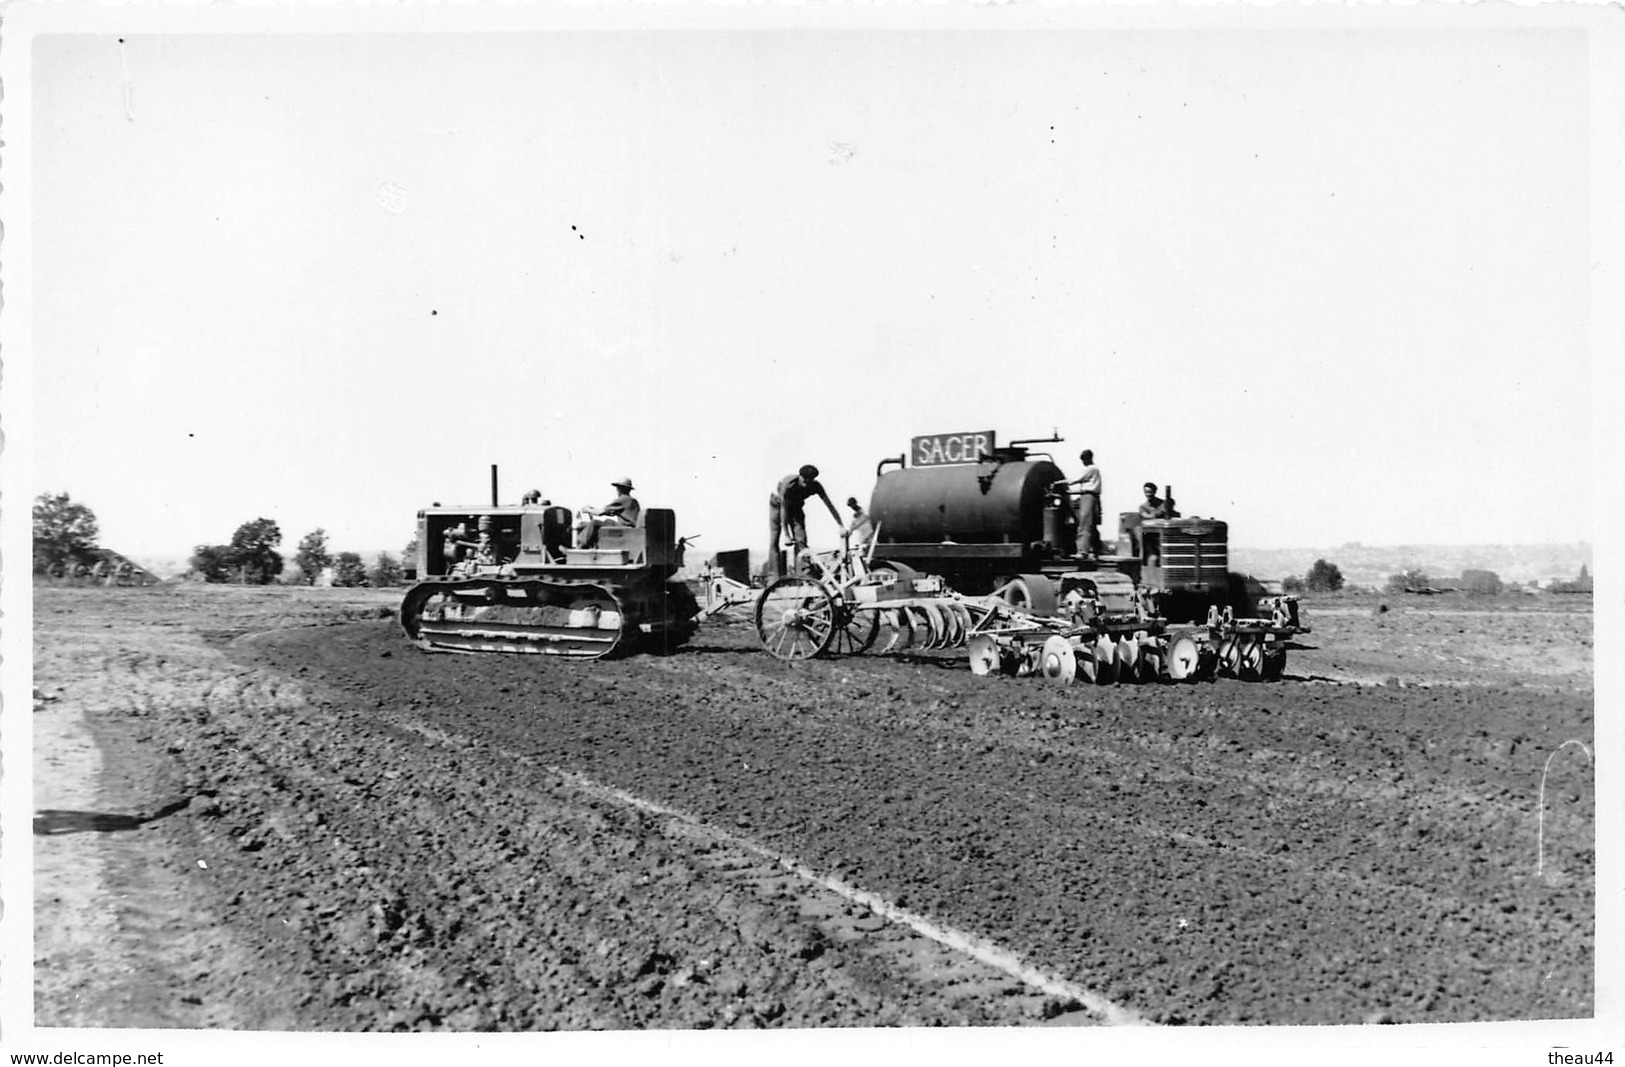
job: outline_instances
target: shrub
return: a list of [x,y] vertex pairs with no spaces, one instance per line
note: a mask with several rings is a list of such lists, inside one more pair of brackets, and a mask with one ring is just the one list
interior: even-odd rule
[[1430,587],[1430,577],[1423,571],[1416,568],[1409,568],[1399,573],[1390,575],[1387,581],[1386,590],[1391,593],[1402,593],[1423,591]]

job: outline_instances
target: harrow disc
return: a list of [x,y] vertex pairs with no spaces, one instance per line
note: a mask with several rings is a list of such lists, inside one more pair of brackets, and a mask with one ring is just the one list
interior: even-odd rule
[[1200,658],[1199,646],[1193,634],[1181,632],[1170,641],[1167,663],[1169,677],[1175,681],[1192,680],[1197,675]]
[[927,637],[924,647],[928,649],[939,649],[945,647],[949,629],[949,625],[944,613],[938,605],[931,601],[923,601],[916,609],[924,620]]
[[907,621],[910,643],[913,648],[924,650],[934,647],[935,629],[930,615],[923,605],[916,603],[907,603],[899,610]]
[[1217,649],[1217,661],[1219,672],[1224,676],[1233,677],[1238,675],[1241,661],[1241,638],[1237,635],[1231,634],[1220,638]]
[[755,622],[762,645],[775,657],[786,660],[808,659],[821,654],[829,648],[837,629],[836,606],[821,584],[808,578],[790,576],[779,579],[767,587],[756,603]]
[[969,657],[972,674],[979,676],[987,676],[999,670],[1001,666],[999,649],[996,641],[992,636],[983,634],[972,637],[969,643]]
[[892,632],[881,652],[886,653],[910,647],[913,643],[913,626],[908,612],[901,607],[885,610],[885,623]]
[[1108,635],[1101,635],[1094,644],[1093,655],[1095,666],[1094,682],[1098,685],[1106,685],[1114,683],[1118,677],[1117,644]]
[[1072,645],[1066,638],[1059,635],[1052,635],[1044,641],[1040,658],[1039,672],[1045,678],[1053,683],[1064,686],[1072,684],[1077,674],[1077,663]]
[[1126,681],[1138,680],[1140,669],[1140,646],[1131,635],[1124,634],[1116,640],[1116,656],[1120,678]]
[[1261,635],[1241,635],[1238,641],[1238,655],[1237,676],[1244,680],[1255,681],[1263,678],[1264,662],[1264,653],[1263,640]]

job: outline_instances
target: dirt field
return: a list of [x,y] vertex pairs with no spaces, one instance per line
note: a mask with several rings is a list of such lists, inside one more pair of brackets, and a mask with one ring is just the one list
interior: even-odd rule
[[870,656],[787,665],[762,654],[744,623],[713,619],[682,654],[597,663],[420,654],[398,636],[390,592],[168,586],[119,590],[38,588],[35,602],[36,1020],[39,1025],[357,1030],[1422,1022],[1586,1017],[1593,1013],[1594,855],[1592,624],[1589,600],[1457,601],[1308,601],[1310,624],[1280,683],[1057,688],[1034,679],[974,678],[960,654]]

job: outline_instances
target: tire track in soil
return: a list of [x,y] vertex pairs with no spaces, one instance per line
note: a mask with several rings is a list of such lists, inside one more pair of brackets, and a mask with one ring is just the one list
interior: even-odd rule
[[1590,734],[1590,696],[1497,690],[1374,690],[1356,687],[1211,685],[1063,691],[1027,680],[972,679],[959,663],[874,658],[783,665],[752,651],[737,630],[681,656],[568,664],[534,658],[423,656],[405,647],[386,624],[329,628],[318,641],[285,632],[237,646],[240,658],[322,683],[348,704],[474,736],[542,763],[565,766],[768,842],[914,909],[990,935],[1043,966],[1165,1022],[1352,1022],[1379,1016],[1406,1022],[1589,1014],[1593,911],[1590,780],[1569,791],[1561,818],[1567,873],[1538,881],[1524,873],[1533,793],[1526,766],[1556,734]]
[[[593,800],[483,743],[451,747],[423,736],[376,699],[301,699],[309,686],[247,672],[214,683],[202,703],[154,722],[201,796],[191,821],[226,923],[256,931],[277,984],[303,990],[298,1002],[305,1026],[340,1029],[506,1029],[682,1026],[1002,1024],[1066,1016],[1071,1006],[1033,993],[994,969],[921,947],[919,938],[871,928],[865,910],[812,895],[755,856],[666,832],[644,816]],[[332,634],[294,631],[292,639],[326,645]]]

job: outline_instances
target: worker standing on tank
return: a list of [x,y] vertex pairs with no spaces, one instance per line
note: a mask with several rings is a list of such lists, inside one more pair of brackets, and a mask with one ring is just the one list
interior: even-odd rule
[[1102,481],[1101,473],[1094,463],[1092,450],[1084,449],[1080,454],[1083,470],[1079,478],[1054,484],[1058,486],[1077,486],[1077,517],[1081,554],[1097,557],[1103,553],[1099,533]]
[[768,557],[764,570],[769,581],[779,576],[780,568],[780,541],[785,531],[789,533],[793,547],[792,567],[808,546],[804,506],[807,498],[815,495],[823,500],[837,526],[845,528],[840,516],[823,486],[817,480],[819,472],[817,467],[810,464],[799,467],[797,472],[781,479],[770,497],[770,544]]
[[595,509],[590,507],[582,509],[583,516],[576,524],[577,548],[590,548],[596,545],[600,526],[611,525],[636,526],[641,513],[641,504],[632,496],[633,484],[629,476],[610,483],[619,491],[615,499],[601,508]]

